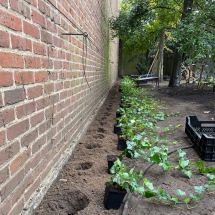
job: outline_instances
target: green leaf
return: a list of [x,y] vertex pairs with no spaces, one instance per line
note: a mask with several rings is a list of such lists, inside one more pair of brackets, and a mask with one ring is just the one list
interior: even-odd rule
[[185,198],[184,201],[186,204],[190,203],[190,198]]
[[179,163],[180,167],[183,169],[187,167],[188,165],[189,167],[190,161],[189,160],[181,159],[180,158]]
[[152,191],[153,190],[154,190],[153,184],[146,178],[143,178],[143,182],[148,189]]
[[176,192],[177,195],[181,196],[185,196],[187,194],[185,192],[180,189],[177,189]]
[[192,175],[192,171],[183,169],[182,172],[190,178],[191,178]]
[[145,190],[143,186],[138,186],[140,187],[137,187],[136,191],[142,195],[144,195]]
[[206,174],[206,175],[212,182],[215,178],[215,175],[210,174]]
[[187,153],[183,151],[180,149],[179,148],[178,153],[180,158],[184,157],[186,154]]
[[203,186],[194,186],[194,189],[196,193],[201,194],[205,191],[205,187]]
[[196,200],[197,201],[198,201],[202,198],[200,196],[196,195],[195,195],[191,193],[190,196],[192,198]]
[[163,131],[166,132],[170,130],[168,126],[164,128]]
[[179,201],[179,199],[178,198],[174,196],[175,197],[171,197],[171,199],[174,203],[178,203]]
[[150,198],[155,196],[155,193],[151,191],[145,191],[145,196],[146,198]]

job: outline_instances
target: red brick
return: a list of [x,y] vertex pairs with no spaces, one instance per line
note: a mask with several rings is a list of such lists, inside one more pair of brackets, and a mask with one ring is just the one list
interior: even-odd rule
[[44,42],[48,44],[52,44],[53,43],[52,34],[51,35],[48,31],[44,30],[41,30],[41,40]]
[[8,32],[2,31],[0,29],[0,39],[1,37],[0,43],[0,47],[7,48],[9,48],[10,45],[9,36]]
[[8,8],[8,0],[0,0],[0,5],[4,6],[4,7]]
[[58,53],[56,49],[52,47],[48,47],[48,56],[52,57],[57,58],[57,53]]
[[24,116],[26,116],[34,112],[35,112],[36,108],[35,102],[33,101],[30,102],[25,104],[24,104],[20,106],[16,107],[16,112],[18,120],[19,119],[23,117]]
[[15,72],[14,75],[15,83],[18,85],[25,85],[29,84],[34,83],[34,73],[29,71],[27,72]]
[[16,155],[19,151],[20,149],[20,145],[18,141],[15,142],[0,150],[0,165],[4,164],[6,162],[11,158]]
[[34,10],[32,10],[32,16],[31,14],[32,18],[32,21],[40,25],[45,28],[46,28],[46,24],[45,19],[43,15]]
[[41,62],[42,68],[52,69],[53,68],[53,64],[52,60],[51,60],[47,58],[41,58]]
[[14,191],[10,198],[13,206],[20,198],[22,198],[25,191],[33,182],[34,180],[32,176],[32,174],[28,174],[27,178],[26,176],[25,178],[23,182],[24,183],[21,183],[19,187]]
[[26,2],[27,2],[36,7],[37,7],[37,0],[26,0]]
[[35,140],[38,136],[38,128],[36,128],[36,129],[27,134],[21,139],[21,143],[22,147],[29,147]]
[[20,102],[21,101],[25,100],[26,96],[25,94],[25,90],[22,88],[18,89],[16,89],[7,91],[6,90],[4,94],[5,94],[4,98],[5,104],[9,105]]
[[12,15],[14,14],[9,13],[6,11],[4,11],[0,9],[0,24],[1,24],[9,28],[17,31],[21,31],[22,30],[22,26],[21,19],[16,16]]
[[15,35],[11,35],[12,48],[15,49],[17,49],[23,51],[32,51],[32,44],[31,40],[30,40],[26,38],[20,37]]
[[54,69],[62,69],[62,61],[54,61]]
[[10,170],[11,174],[14,174],[27,160],[30,156],[30,149],[26,150],[22,152],[18,155],[17,156],[17,157],[12,160],[10,164]]
[[35,75],[35,82],[39,83],[42,82],[46,82],[48,79],[48,72],[46,71],[38,71],[40,72],[36,72]]
[[7,87],[13,85],[13,77],[12,73],[8,71],[9,72],[0,71],[0,87]]
[[56,24],[48,20],[47,21],[47,27],[48,31],[52,32],[53,33],[57,33],[57,31]]
[[5,145],[6,141],[5,131],[0,131],[0,147],[4,145]]
[[4,182],[9,178],[9,169],[7,165],[5,168],[4,166],[4,168],[0,170],[0,185]]
[[30,157],[32,158],[28,160],[25,165],[25,169],[26,173],[30,170],[35,168],[39,163],[41,160],[41,155],[39,151],[38,153],[37,153],[33,156]]
[[29,99],[31,99],[39,97],[43,94],[43,89],[41,85],[37,85],[39,86],[34,86],[27,89],[28,100]]
[[34,42],[33,45],[33,52],[36,54],[43,55],[47,55],[46,52],[46,45],[42,44],[43,43]]
[[0,91],[0,108],[3,107],[3,102],[2,93]]
[[[50,129],[51,125],[51,120],[52,119],[48,119],[46,122],[42,123],[39,127],[39,133],[40,135],[46,132],[46,130]],[[53,116],[51,115],[50,115],[50,118]]]
[[27,56],[24,57],[25,61],[26,68],[41,68],[41,64],[40,59],[39,57]]
[[27,34],[38,39],[40,36],[38,27],[33,25],[34,24],[29,23],[25,21],[23,21],[23,31]]
[[30,120],[31,127],[33,127],[40,123],[44,120],[44,112],[41,112],[31,117]]
[[24,207],[24,197],[20,197],[22,198],[12,206],[12,208],[9,213],[11,215],[16,215],[21,214],[22,211]]
[[40,110],[50,105],[50,102],[49,97],[44,97],[46,98],[42,98],[36,101],[36,104],[37,110]]
[[20,135],[25,133],[29,128],[29,120],[27,119],[23,121],[22,121],[11,126],[7,129],[7,134],[8,140],[12,140]]
[[10,5],[11,9],[17,12],[22,15],[26,18],[30,19],[30,10],[29,6],[28,6],[25,4],[20,0],[10,0]]
[[0,207],[0,211],[1,215],[8,214],[10,213],[8,213],[11,209],[11,199],[8,199],[6,200],[2,202],[1,201]]
[[7,109],[0,112],[0,127],[4,126],[9,123],[13,121],[15,119],[14,110],[15,109]]
[[24,68],[24,61],[22,56],[14,53],[10,53],[0,52],[0,65],[4,68]]
[[32,149],[32,154],[34,154],[38,151],[39,151],[42,146],[46,143],[46,135],[43,136],[34,143],[33,142]]
[[52,94],[50,93],[54,92],[54,83],[47,83],[49,84],[45,84],[44,87],[44,93],[47,94]]
[[34,180],[33,184],[28,188],[28,191],[27,189],[24,195],[26,201],[28,201],[32,195],[32,193],[33,193],[37,190],[40,185],[40,177],[37,178],[39,179]]

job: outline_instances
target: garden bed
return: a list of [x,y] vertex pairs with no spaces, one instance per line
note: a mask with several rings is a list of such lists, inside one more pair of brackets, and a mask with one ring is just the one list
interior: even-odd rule
[[[37,215],[54,215],[58,214],[63,215],[73,214],[84,215],[101,215],[105,214],[114,215],[118,215],[122,214],[123,206],[118,210],[106,210],[103,203],[105,187],[105,183],[111,179],[108,173],[107,160],[107,155],[114,155],[122,153],[117,149],[118,136],[113,131],[116,113],[120,103],[120,95],[118,91],[119,79],[110,92],[104,104],[99,111],[97,116],[89,128],[85,136],[76,147],[71,157],[62,170],[57,179],[50,189],[36,212]],[[162,87],[156,88],[148,83],[147,86],[152,88],[150,95],[166,102],[162,106],[167,109],[164,112],[173,113],[172,116],[166,118],[165,121],[158,122],[160,137],[167,137],[169,141],[168,145],[171,149],[182,146],[187,146],[191,144],[185,132],[186,115],[196,115],[199,120],[206,121],[210,120],[215,117],[215,112],[214,108],[215,100],[215,93],[213,93],[211,88],[206,88],[202,90],[191,87],[168,88],[167,82],[159,84]],[[206,196],[197,204],[194,203],[188,206],[195,208],[188,210],[186,205],[184,204],[173,207],[161,203],[152,199],[148,201],[139,195],[134,194],[131,199],[127,214],[132,215],[134,214],[139,215],[146,214],[159,215],[164,214],[173,215],[177,214],[196,215],[206,214],[211,215],[215,215],[215,204],[213,194]],[[159,166],[154,166],[147,172],[146,177],[150,179],[156,187],[163,188],[170,193],[179,188],[188,191],[192,189],[193,185],[200,185],[205,182],[205,177],[194,172],[195,176],[189,179],[182,174],[178,172],[171,171],[166,174]],[[124,161],[128,167],[136,166],[136,170],[142,169],[146,163],[140,159],[133,159],[125,158]],[[192,147],[186,150],[186,157],[193,160],[201,159]],[[171,157],[171,162],[176,164],[177,160],[174,153]],[[169,126],[169,131],[163,133],[165,126]],[[215,165],[212,161],[206,165]],[[211,111],[205,115],[204,111]]]

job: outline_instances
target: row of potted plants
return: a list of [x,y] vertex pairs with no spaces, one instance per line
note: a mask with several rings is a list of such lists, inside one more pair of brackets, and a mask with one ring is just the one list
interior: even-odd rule
[[[136,192],[142,195],[146,198],[156,197],[162,201],[175,204],[181,202],[188,204],[189,203],[194,200],[199,200],[204,192],[215,187],[215,177],[212,173],[215,171],[211,169],[205,172],[208,179],[206,184],[199,186],[194,186],[193,192],[188,195],[185,191],[178,189],[176,190],[175,195],[170,195],[163,189],[155,189],[152,182],[144,176],[146,172],[153,164],[156,164],[163,168],[164,171],[168,171],[171,169],[182,171],[188,178],[191,178],[192,174],[191,166],[195,166],[200,172],[205,163],[199,162],[191,163],[191,161],[186,158],[186,152],[179,148],[169,151],[169,147],[164,144],[169,141],[166,138],[160,139],[157,133],[157,120],[163,120],[170,115],[163,112],[162,109],[163,102],[152,98],[151,98],[147,90],[142,88],[137,88],[135,82],[125,76],[120,85],[121,97],[121,104],[116,114],[116,123],[114,126],[114,132],[118,134],[118,144],[117,149],[123,152],[118,156],[110,156],[109,171],[111,175],[111,180],[106,185],[104,204],[107,209],[118,209],[127,191],[131,193]],[[140,158],[145,159],[149,164],[145,169],[138,172],[135,171],[135,167],[128,169],[123,162],[123,158],[124,156],[137,159]],[[174,151],[178,151],[178,166],[173,166],[169,161],[168,156]],[[168,125],[163,131],[168,131]],[[171,115],[177,116],[179,114],[177,113]]]

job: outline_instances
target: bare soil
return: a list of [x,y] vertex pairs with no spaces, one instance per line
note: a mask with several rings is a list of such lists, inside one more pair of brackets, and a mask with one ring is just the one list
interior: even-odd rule
[[[122,214],[124,202],[119,210],[106,210],[103,203],[105,186],[105,182],[111,180],[107,170],[107,155],[118,155],[121,153],[117,149],[118,136],[113,133],[113,127],[115,123],[116,111],[119,107],[120,101],[120,95],[118,89],[120,81],[119,79],[112,88],[109,93],[104,104],[100,109],[95,119],[89,128],[86,134],[81,141],[76,147],[72,155],[59,174],[55,182],[48,191],[36,212],[36,215],[116,215]],[[180,115],[168,117],[165,120],[158,123],[160,136],[169,138],[169,144],[170,149],[182,146],[188,146],[192,144],[185,133],[185,120],[187,115],[196,115],[199,120],[206,120],[211,121],[211,118],[215,118],[215,93],[212,92],[212,88],[197,89],[197,87],[192,85],[188,86],[182,86],[175,88],[171,88],[167,87],[168,83],[164,82],[159,87],[155,88],[154,84],[149,83],[144,86],[150,87],[149,96],[160,99],[165,102],[162,105],[167,113],[173,113],[180,112]],[[184,204],[179,204],[173,207],[154,200],[148,200],[137,194],[132,196],[127,213],[129,215],[167,215],[165,214],[174,215],[215,215],[215,198],[214,193],[207,195],[198,203],[191,203],[188,207]],[[151,180],[156,188],[163,188],[171,194],[179,188],[187,192],[192,191],[194,185],[201,185],[205,183],[205,177],[195,172],[193,177],[189,179],[179,172],[175,171],[165,172],[158,166],[154,165],[145,175]],[[124,162],[130,167],[135,165],[137,170],[142,169],[146,166],[146,162],[140,159],[133,159],[125,158]],[[194,149],[191,148],[186,150],[187,158],[194,161],[201,159]],[[169,157],[173,164],[177,165],[177,156],[174,154]],[[163,133],[163,128],[167,126],[171,127],[168,132]],[[214,165],[214,162],[207,162],[207,165]],[[175,141],[179,143],[176,145],[171,143]],[[211,111],[205,115],[204,111]],[[178,127],[179,124],[183,125]]]

